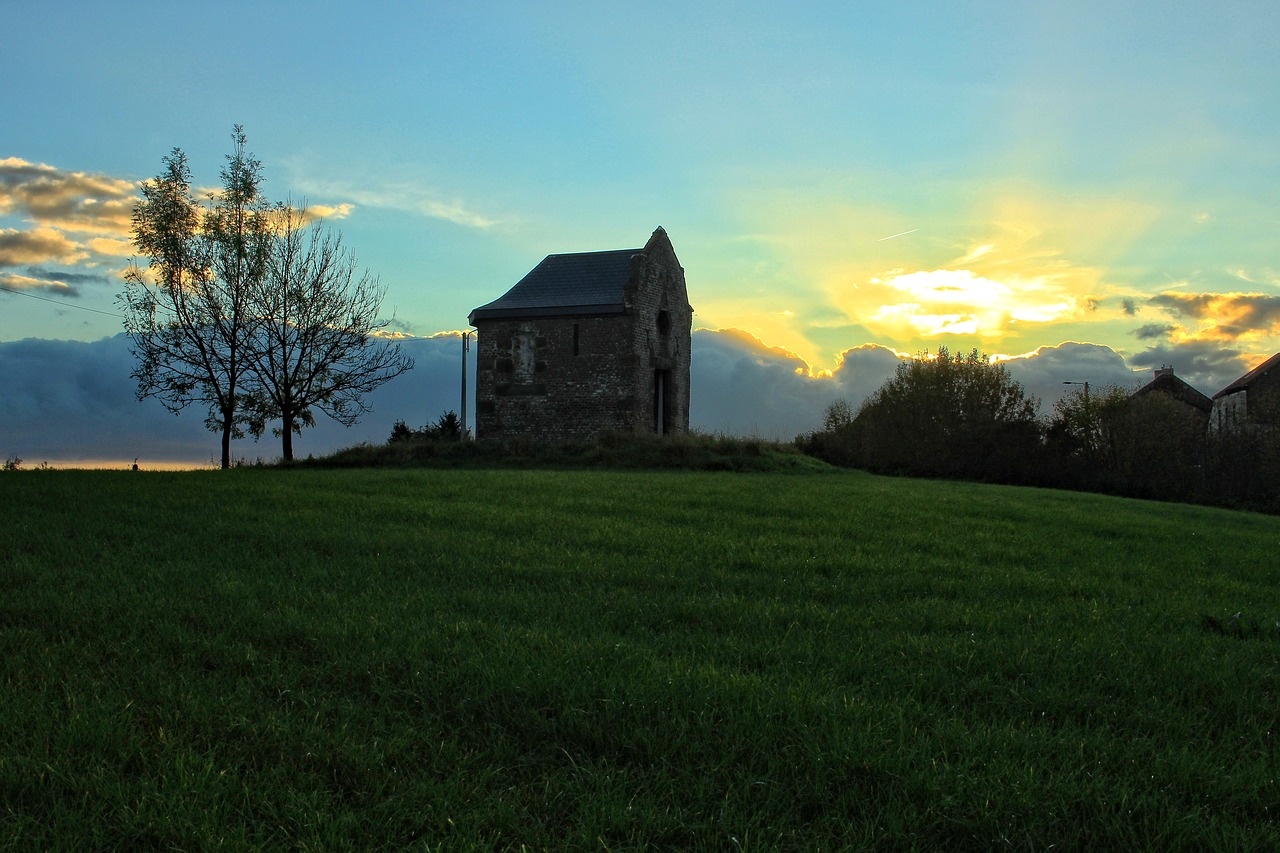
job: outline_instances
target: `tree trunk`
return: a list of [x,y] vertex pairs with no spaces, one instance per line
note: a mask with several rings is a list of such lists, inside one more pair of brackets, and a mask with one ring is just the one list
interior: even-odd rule
[[232,416],[224,414],[221,441],[221,469],[228,469],[230,466],[230,446],[234,422]]
[[288,462],[293,461],[293,447],[292,443],[293,427],[293,417],[291,413],[282,413],[282,449],[283,461]]

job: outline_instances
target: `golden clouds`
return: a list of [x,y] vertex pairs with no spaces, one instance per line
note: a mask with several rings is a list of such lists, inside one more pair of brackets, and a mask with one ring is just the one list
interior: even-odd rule
[[53,228],[39,227],[26,231],[11,229],[0,230],[0,267],[50,262],[73,263],[84,259],[89,255],[81,246]]
[[1247,342],[1260,342],[1280,335],[1280,296],[1263,293],[1191,293],[1167,291],[1149,299],[1148,303],[1169,316],[1181,321],[1167,327],[1167,334],[1172,342],[1206,341],[1226,343]]
[[138,184],[106,176],[69,171],[12,157],[0,160],[0,217],[8,216],[21,221],[23,228],[0,228],[0,268],[26,266],[25,273],[5,272],[2,281],[12,289],[38,289],[75,297],[79,291],[67,280],[106,281],[100,276],[51,271],[41,265],[93,267],[132,255],[131,216]]
[[131,214],[138,188],[134,182],[98,175],[65,171],[43,164],[35,164],[12,157],[0,160],[0,214],[18,213],[44,226],[68,232],[113,235],[127,234],[131,223]]
[[0,286],[12,290],[40,290],[55,294],[60,294],[66,296],[74,296],[78,295],[76,288],[63,281],[42,279],[11,273],[0,272]]
[[1132,251],[1164,213],[1157,206],[1129,198],[1057,193],[1017,180],[949,184],[924,193],[918,186],[901,187],[902,199],[890,202],[878,186],[879,195],[859,202],[860,183],[835,176],[820,185],[772,190],[739,199],[742,237],[714,266],[733,272],[719,288],[725,296],[699,299],[699,312],[717,325],[743,327],[767,339],[783,341],[813,363],[828,362],[838,337],[888,342],[905,351],[932,348],[943,337],[970,338],[955,346],[1023,350],[1041,343],[1050,328],[1054,336],[1081,337],[1100,324],[1116,324],[1115,334],[1125,334],[1120,297],[1135,295],[1123,280],[1132,274]]
[[354,205],[347,203],[343,203],[336,205],[308,205],[304,211],[307,222],[322,219],[343,219],[350,215],[355,209]]

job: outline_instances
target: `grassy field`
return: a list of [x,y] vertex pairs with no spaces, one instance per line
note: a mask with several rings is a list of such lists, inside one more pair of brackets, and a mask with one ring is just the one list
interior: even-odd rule
[[1277,849],[1280,845],[1277,734],[1280,706],[1280,518],[1060,492],[875,477],[861,473],[783,474],[251,469],[186,473],[34,471],[0,475],[0,849],[668,849]]

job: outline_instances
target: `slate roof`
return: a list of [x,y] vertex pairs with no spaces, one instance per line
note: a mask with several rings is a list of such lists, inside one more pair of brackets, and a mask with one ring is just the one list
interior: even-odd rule
[[1170,371],[1156,376],[1154,380],[1141,388],[1132,395],[1136,397],[1152,393],[1164,393],[1188,405],[1207,413],[1212,410],[1212,400],[1201,392]]
[[473,326],[477,320],[493,319],[621,313],[625,310],[624,291],[629,278],[632,256],[643,253],[643,248],[606,251],[549,255],[507,292],[497,299],[473,310],[468,319]]
[[1280,364],[1280,353],[1277,353],[1215,394],[1214,399],[1245,389],[1256,379]]

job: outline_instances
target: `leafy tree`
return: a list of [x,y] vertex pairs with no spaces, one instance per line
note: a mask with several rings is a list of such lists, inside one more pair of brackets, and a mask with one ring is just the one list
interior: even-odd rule
[[1100,487],[1113,480],[1114,448],[1109,429],[1116,419],[1116,412],[1128,402],[1129,392],[1114,386],[1095,387],[1091,395],[1077,390],[1061,398],[1055,405],[1049,420],[1046,436],[1053,459],[1054,470],[1050,478],[1064,485]]
[[417,436],[418,432],[410,428],[403,419],[398,419],[393,423],[393,427],[387,443],[392,444],[410,440]]
[[463,437],[461,423],[459,417],[456,412],[451,410],[443,413],[431,429],[432,434],[438,438],[450,441],[460,441]]
[[269,241],[269,211],[261,192],[261,164],[245,151],[245,135],[240,125],[233,129],[233,152],[221,173],[222,191],[211,198],[208,212],[193,197],[187,156],[177,147],[163,161],[165,171],[143,187],[143,198],[132,213],[134,244],[150,265],[147,274],[131,263],[121,298],[125,312],[124,326],[138,364],[133,372],[139,399],[155,397],[176,414],[194,401],[208,405],[207,427],[221,434],[221,466],[230,467],[230,440],[241,436],[243,384],[251,363],[248,348],[257,322],[249,304],[252,287],[261,280]]
[[1077,392],[1061,399],[1055,406],[1048,430],[1049,447],[1054,461],[1054,479],[1060,484],[1163,499],[1189,499],[1203,491],[1205,414],[1167,395],[1158,393],[1135,396],[1130,391],[1117,387],[1106,387],[1087,398]]
[[294,458],[292,438],[305,426],[314,426],[313,406],[348,427],[368,410],[362,395],[413,367],[413,360],[402,353],[398,344],[378,339],[377,333],[389,324],[378,317],[386,289],[366,270],[358,272],[356,261],[337,235],[319,223],[308,225],[306,212],[287,204],[277,210],[277,224],[265,274],[251,284],[251,298],[257,320],[251,354],[255,387],[249,428],[260,436],[271,419],[281,421],[274,433],[282,438],[282,456],[287,462]]
[[1038,462],[1041,440],[1036,399],[1028,396],[1003,365],[993,363],[975,349],[967,354],[953,353],[941,346],[933,357],[925,353],[899,365],[894,376],[863,403],[852,420],[846,420],[843,411],[828,409],[826,421],[829,428],[825,443],[838,461],[879,471],[1011,481],[1027,481]]
[[394,422],[391,434],[388,440],[388,444],[414,440],[435,440],[458,441],[463,437],[460,418],[455,411],[449,410],[441,415],[434,425],[427,425],[417,430],[411,429],[402,419]]

